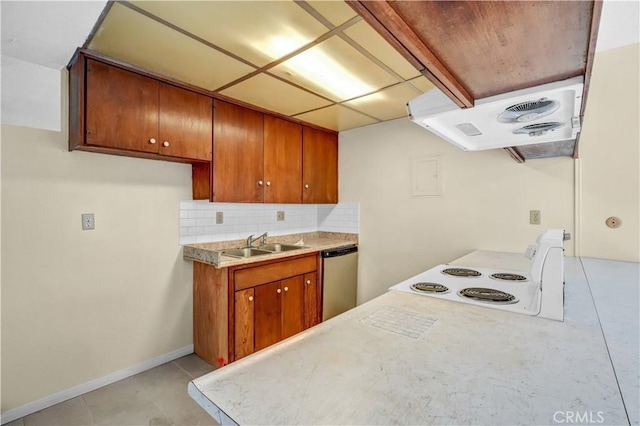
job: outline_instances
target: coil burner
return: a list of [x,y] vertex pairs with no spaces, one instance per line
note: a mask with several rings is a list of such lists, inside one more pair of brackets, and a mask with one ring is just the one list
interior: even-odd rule
[[443,285],[435,283],[429,282],[420,282],[410,285],[411,289],[417,292],[425,293],[440,294],[449,293],[449,288]]
[[472,287],[468,288],[464,288],[457,293],[461,297],[471,299],[480,302],[503,304],[510,304],[517,303],[518,299],[514,296],[508,293],[499,290],[479,287]]
[[463,268],[446,268],[441,271],[441,273],[446,275],[458,277],[478,277],[482,275],[481,273],[475,270]]
[[495,273],[490,275],[490,278],[501,281],[505,281],[520,282],[528,281],[528,278],[522,275],[513,273]]

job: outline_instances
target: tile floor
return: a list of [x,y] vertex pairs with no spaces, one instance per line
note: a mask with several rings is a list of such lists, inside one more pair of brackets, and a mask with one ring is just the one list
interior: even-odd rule
[[187,395],[187,384],[193,379],[214,370],[214,368],[194,354],[191,354],[77,397],[9,423],[5,426],[31,426],[58,425],[63,426],[82,425],[133,425],[218,425],[215,421]]

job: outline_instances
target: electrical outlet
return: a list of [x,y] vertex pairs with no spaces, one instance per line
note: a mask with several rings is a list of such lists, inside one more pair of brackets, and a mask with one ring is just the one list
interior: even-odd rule
[[95,228],[95,221],[94,214],[90,213],[92,214],[81,214],[82,222],[82,230],[94,230]]
[[540,210],[530,210],[530,224],[535,225],[540,225],[541,223],[541,214]]
[[216,212],[216,224],[222,224],[223,222],[223,212]]
[[284,221],[285,219],[285,212],[283,211],[277,211],[277,221]]

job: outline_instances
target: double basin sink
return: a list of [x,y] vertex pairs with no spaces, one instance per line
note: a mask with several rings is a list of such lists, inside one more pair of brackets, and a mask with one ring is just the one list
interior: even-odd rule
[[224,250],[220,253],[223,255],[238,258],[249,258],[257,256],[266,255],[283,252],[302,249],[307,247],[296,245],[275,243],[277,244],[268,244],[257,247],[247,247],[234,249]]

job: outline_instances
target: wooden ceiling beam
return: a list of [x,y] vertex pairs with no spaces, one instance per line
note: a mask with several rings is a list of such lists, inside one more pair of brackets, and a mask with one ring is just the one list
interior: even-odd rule
[[474,106],[474,98],[464,86],[424,43],[412,29],[393,8],[389,1],[373,1],[347,0],[347,4],[351,7],[417,69],[437,87],[447,95],[457,105],[462,108]]
[[[580,123],[582,124],[585,111],[594,60],[598,33],[603,4],[603,0],[595,0],[593,4],[590,33],[587,57],[584,73],[585,78],[584,82],[581,107],[580,112]],[[573,155],[573,158],[579,158],[579,143],[581,132],[579,132],[576,139]]]

